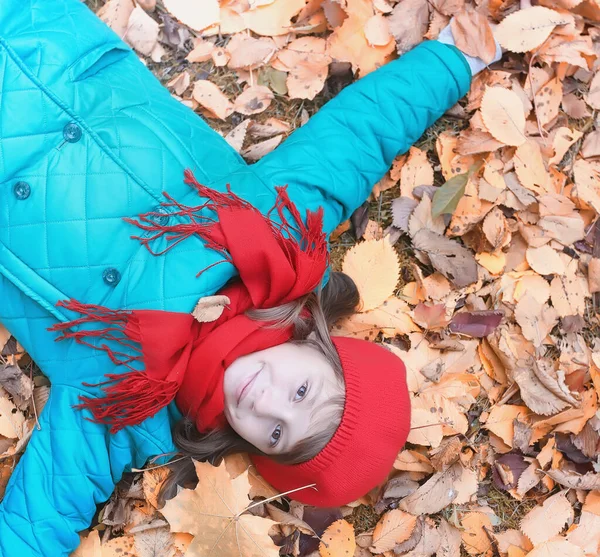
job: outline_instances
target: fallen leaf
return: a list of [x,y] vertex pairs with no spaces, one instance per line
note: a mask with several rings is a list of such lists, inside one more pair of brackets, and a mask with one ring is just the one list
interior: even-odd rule
[[273,39],[263,37],[259,38],[255,38],[244,33],[239,33],[232,36],[225,49],[229,57],[228,67],[234,69],[255,69],[269,62],[277,50],[277,47]]
[[215,117],[225,120],[234,110],[234,106],[215,84],[207,80],[199,80],[194,83],[192,95],[195,100],[201,105],[210,111]]
[[443,214],[451,214],[455,211],[457,206],[465,191],[470,175],[469,173],[462,173],[454,176],[437,189],[434,195],[433,200],[432,213],[433,217],[437,217]]
[[452,503],[454,499],[458,496],[458,492],[453,486],[456,479],[460,477],[462,470],[459,462],[443,472],[435,474],[416,491],[412,494],[402,500],[399,505],[399,508],[413,515],[432,514],[439,512]]
[[541,6],[534,6],[514,13],[505,18],[498,26],[495,32],[496,38],[503,47],[513,52],[521,53],[533,50],[541,45],[550,35],[556,26],[568,23],[569,19],[555,11]]
[[440,537],[440,543],[437,555],[437,557],[460,557],[461,534],[459,530],[451,525],[442,517],[438,530]]
[[413,192],[416,187],[424,185],[433,185],[434,175],[433,168],[428,160],[426,152],[415,147],[411,147],[407,161],[401,168],[400,177],[400,191],[402,196],[416,199]]
[[319,547],[319,552],[321,557],[353,556],[356,546],[354,527],[345,520],[338,520],[329,525],[322,535]]
[[461,521],[461,525],[464,529],[461,535],[464,547],[468,554],[488,557],[492,555],[492,549],[490,540],[485,530],[492,532],[492,525],[490,519],[486,514],[479,512],[470,512],[465,514]]
[[126,32],[123,38],[134,49],[144,55],[148,56],[151,54],[157,43],[159,32],[159,24],[146,13],[140,6],[136,6],[130,15]]
[[531,552],[527,553],[526,557],[585,557],[583,550],[579,547],[563,539],[559,538],[557,539],[548,541],[541,544],[534,548]]
[[231,302],[227,296],[221,295],[217,295],[213,296],[208,296],[200,298],[195,307],[192,314],[196,320],[202,323],[216,321],[222,314],[226,306],[228,306]]
[[367,311],[377,307],[393,294],[399,278],[399,263],[397,253],[386,239],[367,241],[357,244],[346,253],[342,266],[342,271],[350,276],[357,286],[362,300],[362,311]]
[[280,551],[267,534],[274,522],[270,520],[247,514],[242,514],[250,502],[248,495],[250,487],[247,471],[231,481],[223,461],[218,468],[210,464],[194,461],[199,481],[195,489],[183,489],[172,499],[168,500],[161,510],[174,532],[187,532],[195,536],[188,550],[188,555],[207,555],[213,552],[223,555],[236,555],[240,553],[246,557],[262,557],[267,556],[278,557]]
[[540,247],[531,247],[527,249],[526,254],[527,261],[533,270],[542,275],[561,275],[565,273],[566,268],[562,260],[556,251],[547,245]]
[[514,436],[514,420],[518,418],[526,419],[529,410],[526,406],[506,405],[493,406],[484,427],[502,439],[503,442],[511,448]]
[[481,114],[486,127],[493,136],[498,140],[508,145],[518,146],[523,144],[526,140],[525,131],[525,115],[522,102],[514,92],[505,88],[496,86],[486,88],[481,104]]
[[254,115],[262,112],[268,108],[274,96],[270,89],[267,87],[259,85],[255,85],[249,87],[237,97],[233,104],[234,108],[234,111],[245,115]]
[[164,0],[164,6],[173,16],[186,25],[197,31],[201,31],[211,26],[220,22],[220,8],[218,0],[205,0],[201,5],[183,0]]
[[600,474],[589,472],[582,475],[575,472],[565,471],[558,469],[551,469],[546,472],[550,477],[558,483],[568,488],[595,491],[600,490]]
[[384,46],[388,44],[392,38],[389,27],[388,19],[381,14],[376,14],[366,21],[364,30],[365,36],[368,42],[371,46]]
[[415,248],[424,252],[429,256],[432,265],[458,288],[461,288],[477,281],[477,264],[472,253],[457,242],[455,242],[430,230],[423,228],[413,237],[413,244]]
[[504,312],[499,310],[483,310],[485,311],[464,312],[456,313],[449,324],[449,330],[454,333],[458,333],[477,338],[484,338],[491,334],[501,322],[504,316]]
[[396,48],[399,56],[410,50],[422,41],[424,36],[427,31],[429,19],[429,8],[428,3],[420,0],[404,0],[397,4],[388,18],[389,26],[390,31],[396,42]]
[[272,151],[280,144],[283,139],[284,135],[278,135],[252,145],[240,153],[243,157],[250,161],[257,161]]
[[574,511],[564,492],[560,492],[546,499],[542,505],[534,508],[525,515],[520,523],[520,528],[526,536],[530,539],[534,546],[536,546],[553,538],[559,534],[564,529],[566,525],[572,523],[574,516]]
[[411,535],[416,524],[417,517],[410,514],[399,509],[394,509],[384,514],[375,527],[373,534],[373,543],[370,549],[372,553],[379,554],[393,549],[398,544],[408,539]]
[[455,40],[456,47],[469,56],[480,58],[488,65],[492,62],[496,53],[496,44],[492,30],[488,22],[487,18],[477,11],[469,9],[461,12],[454,16],[451,21],[451,26],[452,34]]

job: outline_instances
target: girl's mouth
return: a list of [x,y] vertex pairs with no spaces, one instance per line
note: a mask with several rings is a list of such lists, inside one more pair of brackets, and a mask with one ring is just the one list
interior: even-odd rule
[[262,369],[262,366],[255,374],[250,377],[246,383],[242,386],[241,390],[238,388],[237,406],[239,407],[240,403],[245,397],[248,393],[251,386]]

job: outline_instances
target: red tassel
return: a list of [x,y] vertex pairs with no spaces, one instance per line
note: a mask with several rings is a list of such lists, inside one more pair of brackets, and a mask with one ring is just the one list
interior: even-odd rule
[[87,409],[94,415],[93,419],[85,418],[89,421],[110,425],[110,433],[115,433],[127,426],[139,424],[148,418],[154,415],[162,408],[168,405],[175,398],[179,385],[173,381],[151,379],[144,371],[136,371],[123,374],[106,374],[107,381],[95,384],[83,383],[83,385],[95,387],[113,383],[113,385],[103,389],[104,394],[103,398],[95,398],[78,396],[82,403],[72,407],[76,409]]

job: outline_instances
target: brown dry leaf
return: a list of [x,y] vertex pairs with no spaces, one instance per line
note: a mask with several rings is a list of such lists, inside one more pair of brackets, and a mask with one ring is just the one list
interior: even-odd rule
[[328,76],[329,68],[332,58],[327,52],[327,44],[324,38],[316,37],[303,37],[293,41],[283,50],[278,53],[278,64],[276,69],[288,72],[286,84],[290,98],[313,99],[322,90]]
[[0,386],[0,435],[10,439],[20,439],[24,434],[25,417],[8,398],[4,389]]
[[462,474],[462,465],[457,463],[443,472],[434,474],[429,480],[422,485],[412,494],[402,500],[399,505],[400,509],[408,512],[414,515],[431,514],[437,513],[453,502],[458,495],[458,491],[453,487],[454,483]]
[[458,529],[450,525],[446,520],[442,518],[438,530],[440,537],[440,545],[438,550],[437,557],[460,557],[461,533]]
[[568,488],[584,490],[596,491],[600,490],[600,474],[589,472],[583,475],[568,471],[564,471],[559,469],[551,469],[546,472],[550,477],[558,483]]
[[394,468],[398,470],[406,471],[432,473],[434,470],[428,458],[417,451],[411,450],[403,450],[398,455],[394,464]]
[[130,15],[126,32],[123,38],[132,48],[144,55],[149,56],[152,52],[157,44],[159,32],[159,24],[143,10],[140,6],[136,6]]
[[277,46],[272,38],[255,38],[243,33],[239,33],[232,36],[227,44],[226,49],[229,57],[228,67],[235,69],[255,69],[269,62],[277,50]]
[[80,544],[77,548],[71,555],[71,557],[103,557],[103,551],[101,546],[99,534],[97,530],[91,530],[88,535],[84,537],[80,533]]
[[410,50],[422,41],[425,34],[427,32],[429,20],[429,4],[420,0],[404,0],[397,4],[388,18],[390,31],[395,40],[398,54],[401,55]]
[[408,225],[408,231],[411,237],[414,237],[419,230],[426,228],[438,234],[443,234],[446,227],[442,214],[435,218],[432,215],[432,200],[428,195],[424,195],[421,200],[412,212],[409,218]]
[[321,557],[352,557],[356,548],[356,543],[355,538],[354,527],[345,520],[338,520],[329,525],[321,537],[321,541],[319,545],[319,552]]
[[527,249],[526,254],[527,261],[533,270],[542,275],[563,275],[566,270],[565,264],[557,252],[548,245],[545,245],[541,247],[531,247]]
[[388,44],[392,38],[389,27],[388,19],[381,14],[377,14],[373,16],[366,22],[364,31],[366,39],[371,46],[384,46]]
[[399,509],[394,509],[384,514],[375,527],[373,534],[373,543],[369,550],[373,553],[378,554],[392,550],[396,545],[405,541],[410,537],[416,525],[417,517],[410,514]]
[[573,169],[575,178],[576,192],[576,196],[594,209],[598,213],[600,213],[600,163],[596,161],[577,160],[574,165]]
[[594,76],[590,84],[589,90],[587,94],[585,99],[588,105],[596,110],[600,109],[600,71],[597,71]]
[[536,193],[543,194],[547,192],[550,184],[550,177],[544,163],[544,160],[539,143],[533,139],[529,139],[517,148],[514,159],[516,173],[522,185]]
[[566,127],[561,127],[552,132],[553,138],[552,143],[555,154],[549,159],[548,164],[551,166],[560,163],[566,153],[572,145],[582,137],[583,133],[577,130],[572,130]]
[[176,94],[181,96],[187,89],[190,85],[191,79],[190,75],[188,71],[184,71],[167,83],[167,87],[173,87]]
[[[306,5],[306,0],[274,0],[267,4],[258,5],[254,8],[239,14],[230,6],[222,6],[220,14],[220,30],[222,34],[230,34],[240,32],[248,29],[260,35],[269,36],[285,35],[290,32],[292,25],[291,21]],[[189,0],[178,0],[187,4]],[[200,7],[199,3],[193,5]]]
[[527,292],[519,301],[516,306],[514,315],[516,322],[520,325],[524,337],[529,340],[537,347],[541,346],[549,333],[558,321],[558,314],[554,308],[545,303],[543,304],[538,301],[533,294]]
[[192,314],[197,321],[202,323],[216,321],[222,314],[226,306],[228,306],[231,302],[227,296],[221,295],[214,296],[209,296],[200,298],[195,307]]
[[545,500],[542,506],[535,507],[521,520],[520,527],[524,534],[530,539],[534,546],[536,546],[553,538],[559,534],[564,529],[567,524],[571,524],[574,518],[574,511],[564,492],[560,492],[552,496]]
[[559,112],[559,109],[563,94],[562,89],[562,84],[558,78],[555,78],[547,83],[536,95],[536,113],[540,124],[545,127],[555,119]]
[[566,536],[567,541],[581,548],[588,555],[596,555],[600,546],[600,492],[590,492],[587,496],[583,506],[579,522],[575,528],[570,530]]
[[433,168],[427,157],[427,152],[415,147],[411,147],[409,153],[408,159],[401,169],[400,176],[400,191],[402,196],[417,200],[412,191],[418,186],[433,186],[434,176]]
[[164,7],[176,18],[186,25],[197,31],[201,31],[220,22],[220,11],[219,0],[203,0],[202,4],[186,1],[188,0],[164,0]]
[[286,512],[269,503],[266,503],[266,507],[268,514],[273,520],[282,525],[292,526],[301,532],[312,537],[316,535],[314,529],[304,521],[298,518],[289,512]]
[[212,57],[212,55],[216,48],[213,43],[202,39],[196,39],[194,43],[194,49],[186,56],[186,60],[190,62],[202,62],[210,60]]
[[216,117],[225,120],[234,110],[234,106],[215,84],[207,80],[197,80],[194,85],[192,96],[196,101]]
[[362,300],[362,310],[366,311],[376,308],[392,295],[397,285],[400,270],[398,256],[391,244],[385,239],[371,241],[366,241],[356,245],[346,253],[342,266],[342,271],[350,276],[356,284]]
[[354,73],[358,72],[361,77],[389,61],[390,57],[394,50],[394,41],[390,40],[388,44],[381,46],[370,46],[364,32],[365,25],[374,14],[372,3],[368,0],[349,0],[346,7],[347,17],[343,22],[341,26],[335,27],[333,32],[328,38],[328,54],[337,61],[351,62]]
[[535,6],[515,12],[503,20],[497,28],[495,34],[497,39],[502,46],[508,50],[519,53],[530,51],[540,46],[550,35],[555,27],[570,22],[569,18],[542,6]]
[[247,471],[231,481],[223,461],[219,467],[194,461],[199,482],[194,490],[184,489],[175,497],[167,501],[161,512],[170,524],[171,531],[189,533],[195,536],[186,555],[204,555],[210,552],[222,555],[236,554],[240,553],[246,557],[278,557],[279,551],[267,534],[274,522],[270,520],[247,514],[242,514],[250,502],[248,495],[250,487]]
[[529,410],[526,406],[506,405],[493,406],[491,411],[485,423],[485,428],[492,432],[503,440],[504,443],[511,447],[514,439],[514,421],[519,417],[522,421],[526,421]]
[[170,470],[166,467],[159,467],[154,469],[144,471],[142,483],[144,495],[146,499],[154,508],[158,508],[158,503],[157,498],[162,484],[170,474]]
[[468,55],[482,59],[486,64],[490,64],[493,60],[496,52],[496,44],[492,30],[486,17],[476,11],[470,9],[459,13],[452,18],[451,23],[452,34],[455,40],[456,47]]
[[522,399],[534,413],[545,416],[553,415],[567,408],[579,405],[569,392],[564,392],[567,386],[560,386],[558,378],[552,377],[548,372],[544,373],[535,360],[523,363],[516,368],[513,373],[513,378],[519,386]]
[[522,144],[526,141],[525,130],[525,114],[522,103],[517,94],[510,90],[502,87],[495,86],[486,88],[481,105],[481,113],[485,126],[496,139],[508,145],[518,146]]
[[422,251],[428,255],[433,266],[457,287],[462,288],[477,281],[478,276],[477,271],[477,264],[472,253],[457,242],[440,235],[427,229],[421,229],[415,235],[413,239],[413,244],[415,248]]
[[583,550],[579,547],[562,538],[558,538],[543,543],[533,549],[531,552],[527,553],[526,557],[585,557]]
[[508,229],[508,225],[505,217],[502,211],[497,207],[495,207],[488,213],[483,222],[482,229],[487,239],[495,250],[504,246],[510,237],[510,233]]
[[253,122],[251,119],[246,119],[239,124],[225,136],[225,139],[229,145],[230,145],[239,153],[243,146],[249,128],[252,126]]
[[551,283],[551,295],[552,303],[557,312],[560,317],[566,317],[572,315],[583,315],[586,309],[586,298],[590,296],[587,281],[584,276],[578,273],[575,265],[569,265],[564,276],[555,276]]
[[248,160],[253,162],[258,160],[272,151],[280,144],[283,139],[284,135],[279,135],[254,144],[239,153]]
[[239,113],[246,115],[252,115],[260,113],[267,109],[271,103],[274,95],[268,87],[260,85],[254,85],[249,87],[242,93],[238,96],[234,102],[234,110]]
[[418,327],[410,316],[410,308],[407,303],[397,297],[392,296],[375,309],[364,312],[358,312],[347,318],[337,321],[332,330],[332,335],[348,336],[368,340],[374,340],[380,332],[387,338],[392,338],[396,335],[402,335],[418,331]]
[[480,512],[469,512],[462,518],[461,525],[464,529],[461,535],[464,548],[471,555],[479,555],[488,557],[492,555],[492,545],[486,533],[486,529],[491,533],[493,530],[490,519],[488,515]]

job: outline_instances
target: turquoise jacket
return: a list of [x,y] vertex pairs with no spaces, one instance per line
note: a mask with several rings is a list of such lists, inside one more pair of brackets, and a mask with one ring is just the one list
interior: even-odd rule
[[68,298],[115,308],[141,308],[190,312],[199,298],[217,292],[236,271],[228,262],[218,265],[196,278],[196,273],[221,257],[192,237],[159,258],[129,237],[140,231],[122,220],[159,207],[164,190],[186,205],[199,205],[197,194],[183,182],[183,169],[190,167],[199,181],[223,192],[228,182],[234,191],[265,213],[275,202],[275,185],[289,184],[288,193],[302,211],[324,207],[327,234],[364,202],[375,183],[384,175],[395,156],[407,150],[428,127],[468,91],[471,75],[464,58],[455,48],[429,41],[345,89],[275,151],[250,166],[200,117],[173,98],[131,50],[79,0],[0,0],[0,318],[52,382],[51,393],[23,457],[13,473],[0,506],[0,557],[64,556],[79,546],[78,532],[89,526],[98,504],[107,500],[124,472],[143,465],[149,457],[174,450],[170,429],[179,414],[173,404],[139,425],[110,436],[105,426],[85,421],[83,412],[70,408],[82,393],[98,395],[97,389],[82,387],[82,382],[98,382],[107,373],[119,373],[104,353],[70,341],[54,342],[57,334],[46,331],[51,325],[78,317],[54,304]]

